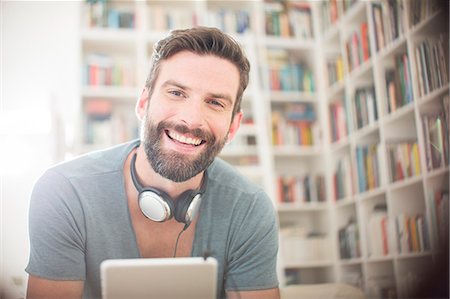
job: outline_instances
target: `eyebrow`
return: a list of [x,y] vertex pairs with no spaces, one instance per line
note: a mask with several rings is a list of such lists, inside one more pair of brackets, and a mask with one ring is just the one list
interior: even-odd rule
[[[162,85],[162,87],[173,86],[175,86],[181,89],[189,91],[192,89],[176,81],[172,80],[166,80]],[[226,94],[218,93],[208,93],[207,96],[210,97],[215,98],[222,99],[226,101],[231,105],[233,105],[233,102],[231,96]]]

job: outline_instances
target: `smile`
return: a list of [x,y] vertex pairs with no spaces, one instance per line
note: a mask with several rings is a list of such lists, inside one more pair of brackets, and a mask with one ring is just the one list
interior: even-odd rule
[[203,141],[203,140],[197,138],[187,137],[185,136],[172,131],[166,131],[166,133],[171,139],[179,142],[185,144],[196,146],[200,145]]

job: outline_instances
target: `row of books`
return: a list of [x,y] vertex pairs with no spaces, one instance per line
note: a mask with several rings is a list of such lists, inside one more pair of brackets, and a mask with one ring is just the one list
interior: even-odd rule
[[440,109],[434,113],[422,113],[422,123],[424,135],[424,142],[427,170],[431,170],[449,165],[449,153],[450,149],[449,144],[449,128],[450,124],[449,109],[449,95],[445,95],[442,100],[439,101],[440,105]]
[[320,129],[317,122],[303,121],[290,121],[285,119],[281,113],[277,111],[272,111],[272,141],[273,145],[307,146],[311,146],[315,144],[320,137]]
[[433,237],[436,242],[436,247],[442,250],[448,248],[449,236],[449,194],[448,185],[443,188],[432,188],[428,189],[427,199],[430,207],[430,212],[431,222]]
[[378,118],[377,103],[375,92],[375,89],[372,85],[368,87],[362,87],[355,90],[354,101],[354,114],[356,118],[356,127],[359,129],[372,124],[376,122]]
[[95,53],[87,56],[83,67],[83,76],[82,80],[84,85],[95,86],[134,86],[134,69],[128,59],[119,59],[113,58],[105,54]]
[[397,244],[396,244],[399,254],[415,253],[427,251],[431,250],[431,244],[427,220],[425,216],[421,214],[411,215],[402,214],[396,215],[395,220],[396,234]]
[[403,1],[391,0],[382,0],[381,3],[372,3],[372,15],[375,33],[374,31],[376,50],[378,51],[384,48],[388,44],[397,38],[405,32],[407,25],[407,12]]
[[355,221],[351,219],[346,225],[338,230],[338,236],[340,259],[352,259],[356,258],[361,257],[361,253],[360,238],[359,228]]
[[159,6],[152,6],[149,12],[149,21],[148,23],[151,30],[164,32],[170,30],[184,28],[189,28],[200,24],[200,17],[197,12],[193,9],[186,9],[163,6],[157,5]]
[[330,0],[328,1],[321,1],[322,28],[324,32],[327,30],[341,18],[345,13],[357,0]]
[[220,29],[225,32],[231,33],[242,34],[251,31],[251,20],[250,13],[245,10],[221,9],[217,11],[209,11],[207,15],[207,23],[209,26],[216,27]]
[[409,61],[408,56],[405,52],[404,54],[396,56],[394,60],[395,68],[390,68],[385,71],[386,88],[387,102],[388,112],[392,112],[403,106],[407,105],[413,101],[412,81]]
[[347,109],[345,98],[344,99],[335,101],[329,105],[330,121],[330,127],[332,143],[341,140],[347,136],[350,132],[349,121],[351,118],[349,114],[349,109]]
[[363,192],[377,188],[381,185],[379,170],[379,144],[371,144],[369,145],[360,145],[356,147],[356,164],[358,188],[359,192]]
[[314,108],[311,104],[299,103],[289,103],[281,107],[273,108],[272,115],[272,143],[275,145],[312,145],[319,140],[319,129]]
[[345,156],[338,161],[336,167],[335,171],[333,174],[334,200],[338,201],[344,199],[354,194],[353,176],[353,172],[352,167],[349,156]]
[[419,150],[418,145],[416,140],[411,142],[405,142],[393,144],[386,144],[387,152],[387,157],[388,165],[390,172],[390,178],[391,182],[400,181],[407,178],[416,176],[421,174],[420,161]]
[[327,75],[328,82],[328,86],[332,86],[334,83],[342,81],[344,78],[344,65],[343,60],[341,56],[339,56],[333,59],[329,59],[328,58],[326,68],[327,66],[327,71],[328,77]]
[[[429,0],[425,1],[419,0],[408,0],[404,2],[408,7],[409,14],[410,26],[413,26],[418,24],[422,21],[427,19],[429,17],[434,13],[440,10],[446,1],[436,0]],[[448,10],[444,9],[441,11],[447,12]]]
[[284,49],[278,49],[272,48],[267,50],[268,71],[269,77],[269,84],[270,90],[277,91],[296,91],[315,92],[315,83],[312,71],[308,66],[300,62],[292,61],[288,51]]
[[387,206],[384,202],[375,205],[369,215],[369,218],[367,223],[368,249],[368,253],[371,258],[375,257],[386,256],[395,252],[394,241],[393,236],[394,228],[391,221],[389,221],[387,210]]
[[115,112],[111,101],[105,100],[89,100],[84,103],[85,125],[84,140],[85,144],[102,145],[102,146],[115,144],[120,142],[124,142],[133,138],[137,138],[138,134],[138,128],[137,124],[133,125],[130,124],[130,119],[124,115]]
[[436,38],[428,38],[419,43],[415,48],[415,55],[417,70],[417,78],[419,93],[421,97],[449,83],[449,75],[448,70],[449,60],[448,56],[449,50],[448,42],[449,38],[448,34],[441,34]]
[[285,37],[292,37],[304,40],[313,38],[313,29],[311,11],[311,7],[309,3],[301,2],[274,1],[265,3],[265,31],[267,35]]
[[317,175],[309,174],[304,175],[297,175],[293,176],[285,175],[278,177],[278,199],[280,203],[291,203],[300,204],[318,202],[326,202],[325,180],[323,175],[315,174]]
[[347,58],[348,64],[348,70],[352,71],[361,65],[371,57],[370,49],[370,45],[368,33],[368,22],[362,22],[359,27],[359,29],[354,31],[346,41],[345,44]]
[[135,17],[134,8],[129,5],[124,5],[115,7],[109,2],[105,0],[95,1],[97,0],[88,0],[86,5],[85,10],[86,23],[88,27],[118,28],[123,28],[130,29],[135,28]]
[[255,146],[257,143],[257,139],[255,135],[241,135],[237,134],[230,143],[226,145],[227,150],[228,149],[234,149],[232,148],[238,149],[242,149],[242,148]]

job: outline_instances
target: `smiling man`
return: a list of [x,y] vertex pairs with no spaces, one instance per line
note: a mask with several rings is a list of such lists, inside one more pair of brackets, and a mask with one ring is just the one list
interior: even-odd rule
[[218,260],[217,298],[279,298],[276,264],[278,245],[276,215],[270,200],[264,192],[241,176],[230,166],[216,157],[226,143],[234,137],[239,127],[242,116],[240,105],[248,80],[250,65],[238,44],[217,29],[198,27],[191,29],[174,31],[155,46],[150,73],[136,106],[136,113],[142,124],[140,139],[105,150],[91,153],[51,168],[38,181],[33,191],[30,207],[30,246],[28,298],[97,298],[101,296],[99,267],[102,260],[120,258],[143,258],[202,256],[208,253]]

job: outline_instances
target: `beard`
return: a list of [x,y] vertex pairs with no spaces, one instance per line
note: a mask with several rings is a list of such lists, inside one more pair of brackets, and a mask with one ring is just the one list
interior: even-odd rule
[[[148,161],[155,172],[168,179],[175,182],[183,182],[195,176],[206,169],[213,161],[220,152],[226,143],[227,137],[218,141],[214,135],[199,128],[191,129],[184,125],[176,124],[166,121],[162,121],[157,125],[153,123],[147,115],[141,128],[142,132],[141,138]],[[197,138],[201,139],[204,144],[204,150],[194,157],[190,155],[185,155],[172,150],[164,151],[161,146],[163,136],[168,128],[182,134],[188,133]]]

